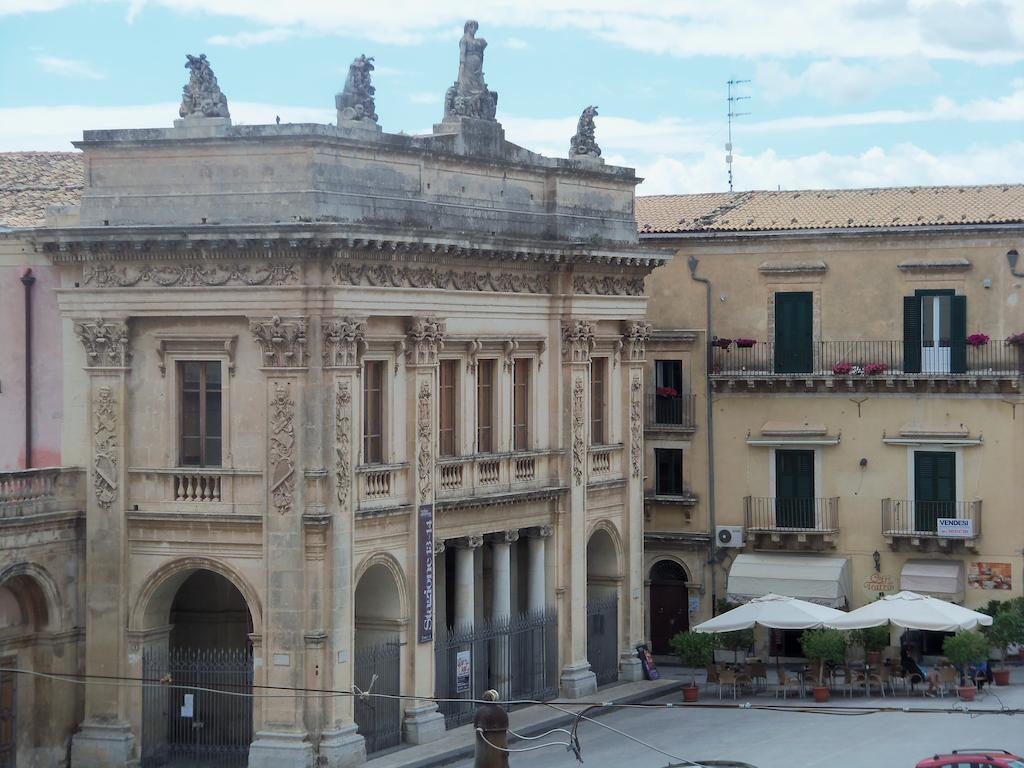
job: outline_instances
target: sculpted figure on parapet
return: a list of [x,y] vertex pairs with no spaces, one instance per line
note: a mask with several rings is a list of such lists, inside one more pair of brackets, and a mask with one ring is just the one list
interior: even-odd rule
[[570,143],[570,156],[580,156],[601,157],[601,150],[596,142],[594,118],[598,115],[597,106],[589,106],[583,110],[578,121],[577,130]]
[[475,37],[479,26],[475,20],[468,20],[464,27],[464,34],[460,41],[460,61],[457,81],[447,91],[445,99],[445,122],[464,116],[488,120],[495,120],[497,97],[497,93],[489,90],[484,80],[483,65],[484,50],[487,44],[485,39]]
[[336,107],[342,119],[355,121],[364,120],[376,122],[379,118],[375,111],[375,103],[374,98],[375,88],[371,83],[370,73],[374,70],[373,57],[368,57],[363,54],[356,58],[351,64],[342,92],[336,96]]
[[226,97],[221,91],[205,54],[198,56],[187,55],[186,68],[190,70],[189,82],[183,87],[183,95],[179,113],[181,117],[230,117]]

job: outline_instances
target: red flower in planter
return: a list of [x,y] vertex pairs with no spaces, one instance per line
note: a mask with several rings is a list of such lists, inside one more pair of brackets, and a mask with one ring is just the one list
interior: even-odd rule
[[656,387],[656,395],[660,397],[675,397],[679,394],[676,389],[672,387],[662,386],[664,387]]
[[879,375],[886,371],[888,366],[881,363],[869,363],[864,366],[864,373],[869,376],[874,376]]
[[737,347],[742,348],[748,348],[753,347],[756,343],[756,339],[742,338],[736,338],[735,341]]
[[975,333],[966,337],[966,343],[971,346],[978,347],[986,345],[990,341],[990,337],[983,333]]
[[1012,345],[1019,345],[1024,346],[1024,331],[1019,333],[1012,334],[1006,339],[1006,343]]
[[849,375],[853,368],[852,364],[845,362],[838,362],[832,366],[832,374],[842,376]]
[[728,349],[732,343],[732,339],[726,338],[715,338],[713,341],[713,345],[718,347],[722,349]]

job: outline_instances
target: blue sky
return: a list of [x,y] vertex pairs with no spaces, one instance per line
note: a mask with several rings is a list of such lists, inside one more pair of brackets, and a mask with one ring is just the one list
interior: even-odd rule
[[363,52],[376,58],[377,111],[385,131],[425,132],[440,118],[443,93],[455,78],[462,21],[477,17],[488,45],[484,67],[489,87],[499,92],[498,115],[510,140],[546,154],[564,155],[580,109],[598,104],[597,137],[608,161],[633,166],[646,178],[640,194],[726,190],[725,144],[726,79],[751,79],[734,131],[735,189],[803,188],[1024,182],[1024,3],[1019,0],[759,0],[564,0],[466,3],[453,0],[118,0],[0,0],[0,151],[67,149],[85,128],[170,126],[186,76],[185,53],[207,53],[237,123],[334,121],[333,98],[353,57]]

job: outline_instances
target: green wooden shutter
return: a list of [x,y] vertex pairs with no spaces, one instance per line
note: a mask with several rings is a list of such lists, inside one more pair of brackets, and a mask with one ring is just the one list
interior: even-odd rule
[[920,296],[904,296],[903,303],[903,373],[921,373],[921,301]]
[[775,373],[810,373],[813,367],[813,292],[777,292],[775,296]]
[[950,369],[952,373],[965,373],[967,369],[966,352],[966,297],[961,295],[953,295],[951,299],[950,336]]

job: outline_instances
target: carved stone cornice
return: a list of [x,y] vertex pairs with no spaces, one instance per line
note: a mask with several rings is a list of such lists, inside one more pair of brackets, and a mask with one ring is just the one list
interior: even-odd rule
[[573,279],[573,292],[577,294],[592,295],[640,296],[644,294],[644,276],[638,276],[579,275],[575,275]]
[[591,353],[595,345],[595,323],[584,320],[563,321],[562,328],[562,352],[563,358],[566,362],[583,363],[589,363]]
[[362,357],[366,349],[366,325],[364,321],[349,317],[340,318],[325,318],[322,324],[323,350],[323,367],[357,367],[361,365]]
[[261,349],[263,366],[267,368],[305,368],[308,364],[307,335],[307,321],[303,316],[286,320],[276,315],[267,320],[251,320],[250,330]]
[[269,441],[270,489],[273,506],[282,514],[292,511],[293,507],[295,483],[295,428],[294,424],[295,404],[290,395],[288,383],[276,382],[270,404],[271,414],[271,427]]
[[652,334],[652,325],[645,321],[633,321],[627,323],[623,337],[628,357],[631,362],[643,362],[646,354],[646,345]]
[[123,265],[100,263],[86,266],[83,271],[83,285],[104,288],[124,288],[140,286],[169,287],[216,287],[228,285],[249,286],[274,286],[299,284],[300,274],[297,263],[288,261],[260,261],[252,263],[200,261],[202,262]]
[[79,321],[75,323],[74,329],[85,349],[87,357],[87,367],[94,368],[123,368],[129,365],[131,354],[128,348],[128,330],[125,321],[95,319],[97,320]]
[[398,287],[487,292],[551,294],[551,277],[549,273],[519,272],[508,272],[485,270],[458,270],[421,266],[412,267],[393,264],[361,264],[348,261],[335,261],[332,265],[332,277],[335,284],[380,287]]
[[437,365],[437,353],[443,349],[446,332],[446,326],[444,322],[432,317],[415,317],[411,321],[407,331],[409,346],[406,352],[408,365]]

